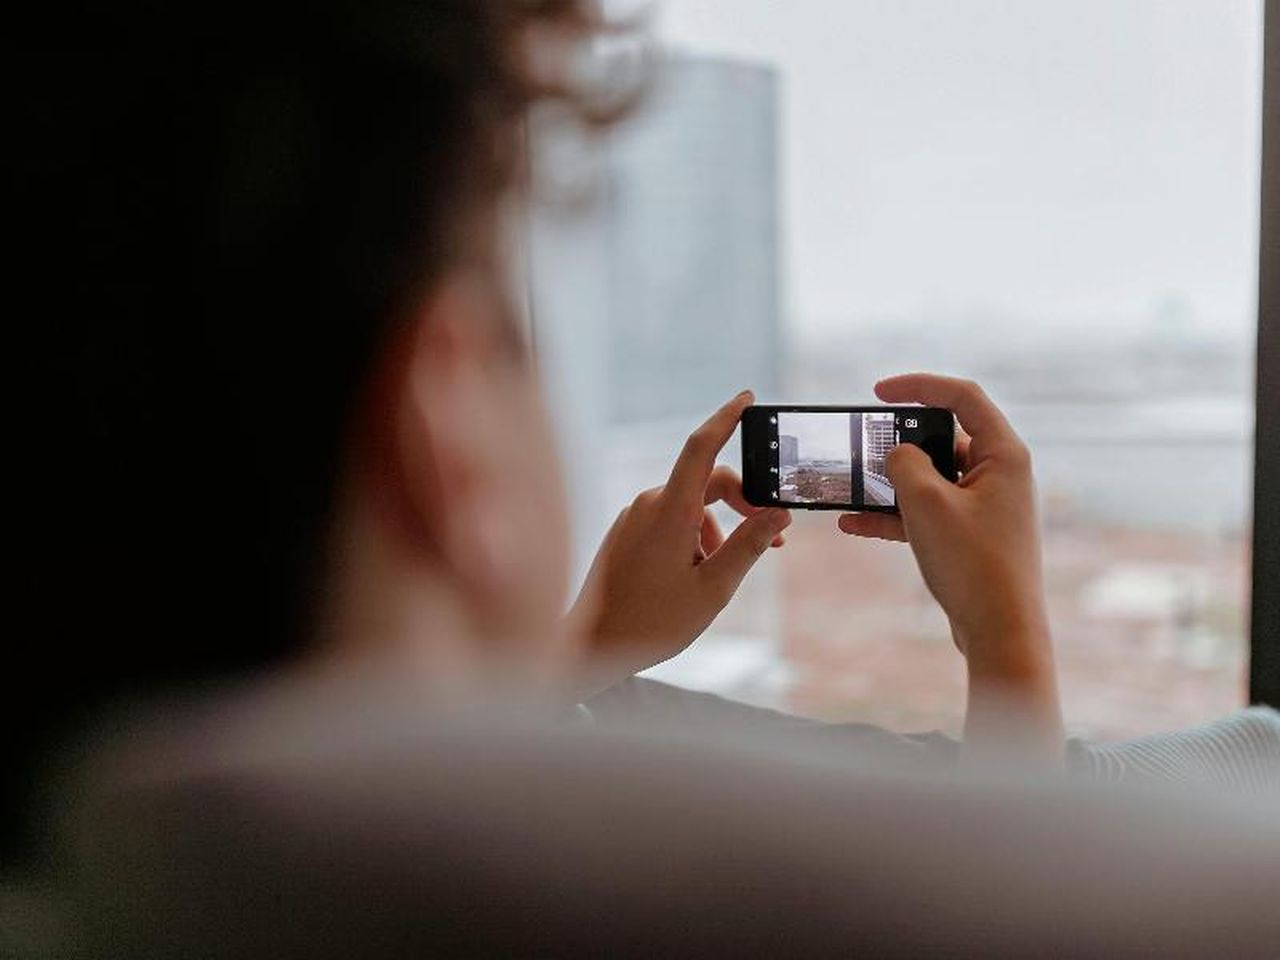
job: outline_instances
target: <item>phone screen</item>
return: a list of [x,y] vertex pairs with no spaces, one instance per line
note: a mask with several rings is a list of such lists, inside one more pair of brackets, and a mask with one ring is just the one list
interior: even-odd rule
[[751,503],[815,509],[836,509],[896,512],[896,495],[885,464],[888,454],[898,443],[913,443],[925,449],[945,476],[954,481],[954,419],[948,410],[920,407],[774,407],[754,406],[743,413],[743,486]]

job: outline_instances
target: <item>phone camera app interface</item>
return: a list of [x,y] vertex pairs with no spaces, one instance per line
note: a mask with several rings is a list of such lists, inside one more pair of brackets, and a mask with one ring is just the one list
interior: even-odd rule
[[[891,507],[895,505],[895,493],[887,475],[886,457],[899,440],[899,415],[891,411],[862,413],[804,411],[782,412],[777,415],[777,500],[781,503]],[[918,425],[909,422],[902,425],[913,429]]]

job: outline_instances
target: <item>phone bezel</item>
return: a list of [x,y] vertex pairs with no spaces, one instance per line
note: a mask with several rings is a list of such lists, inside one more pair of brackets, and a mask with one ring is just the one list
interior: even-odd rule
[[931,447],[922,445],[941,474],[953,483],[958,479],[954,451],[956,426],[954,415],[944,408],[905,404],[873,405],[807,404],[757,404],[746,408],[743,412],[740,426],[743,491],[748,502],[756,506],[772,506],[794,509],[849,512],[899,513],[897,506],[814,503],[794,503],[772,499],[770,495],[773,487],[769,467],[776,464],[776,454],[767,447],[769,435],[773,432],[769,419],[770,414],[790,412],[837,413],[874,413],[917,414],[930,419],[944,415],[950,422],[950,437],[944,448],[940,443],[945,431],[937,431],[938,442]]

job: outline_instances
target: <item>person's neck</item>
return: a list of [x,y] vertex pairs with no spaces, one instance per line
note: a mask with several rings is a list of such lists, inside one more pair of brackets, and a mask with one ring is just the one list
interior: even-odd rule
[[319,626],[318,660],[343,671],[358,663],[384,664],[419,677],[425,694],[447,699],[480,696],[496,688],[522,688],[531,693],[558,688],[564,668],[556,657],[539,655],[557,648],[553,637],[530,635],[530,625],[504,623],[493,607],[467,595],[440,562],[389,530],[367,498],[356,497],[343,513],[331,553],[333,560]]

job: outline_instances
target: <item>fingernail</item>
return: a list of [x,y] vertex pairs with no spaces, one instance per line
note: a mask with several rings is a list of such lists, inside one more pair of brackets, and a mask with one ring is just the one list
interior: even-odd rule
[[771,508],[768,522],[770,529],[776,533],[781,531],[788,527],[791,521],[791,516],[788,510],[775,508]]
[[749,389],[746,389],[737,394],[734,399],[735,402],[740,402],[744,401],[751,402],[754,398],[753,392]]

